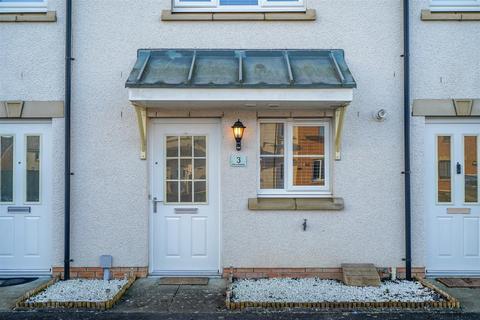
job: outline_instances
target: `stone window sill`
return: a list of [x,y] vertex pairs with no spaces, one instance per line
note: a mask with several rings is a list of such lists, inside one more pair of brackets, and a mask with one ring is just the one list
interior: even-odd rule
[[175,13],[170,10],[163,10],[161,16],[161,21],[312,21],[316,20],[316,11],[313,9],[309,9],[305,12],[274,12],[234,13]]
[[252,198],[248,199],[248,209],[256,211],[266,210],[271,211],[283,210],[292,211],[338,211],[344,209],[344,203],[343,198],[334,197],[302,198],[265,198]]
[[45,13],[0,13],[0,22],[57,22],[56,11],[49,11]]
[[424,21],[480,21],[480,12],[433,12],[427,9],[421,11],[421,20]]

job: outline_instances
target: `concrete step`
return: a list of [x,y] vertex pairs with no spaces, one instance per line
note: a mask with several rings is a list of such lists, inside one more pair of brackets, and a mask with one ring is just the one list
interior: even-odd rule
[[379,274],[374,264],[342,264],[343,280],[344,283],[349,286],[380,286],[381,282]]

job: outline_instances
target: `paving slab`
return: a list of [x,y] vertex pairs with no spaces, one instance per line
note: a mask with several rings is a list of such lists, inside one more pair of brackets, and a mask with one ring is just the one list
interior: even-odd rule
[[127,312],[125,313],[138,312],[160,313],[164,312],[173,313],[215,312],[225,308],[225,293],[227,285],[227,281],[223,279],[210,279],[207,285],[160,285],[160,278],[143,278],[136,281],[112,310],[114,312]]
[[0,287],[0,311],[11,310],[15,305],[16,300],[28,291],[29,291],[49,281],[51,278],[47,277],[43,277],[34,281],[27,283],[19,285],[4,287]]
[[[480,288],[450,288],[446,286],[440,282],[434,279],[427,279],[426,280],[459,300],[461,305],[462,311],[472,313],[480,313]],[[479,317],[480,320],[480,314]]]

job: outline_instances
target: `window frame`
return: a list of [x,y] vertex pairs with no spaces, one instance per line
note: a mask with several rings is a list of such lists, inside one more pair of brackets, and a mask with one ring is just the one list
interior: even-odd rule
[[480,11],[480,0],[464,0],[460,1],[450,0],[430,0],[430,10],[434,12],[465,12]]
[[288,0],[282,1],[258,0],[258,5],[220,5],[220,0],[193,1],[188,3],[183,2],[180,0],[172,0],[172,12],[216,12],[236,12],[234,13],[243,12],[305,12],[306,8],[307,0],[294,0],[290,1]]
[[[257,195],[260,197],[289,197],[293,196],[298,197],[317,197],[323,195],[328,196],[332,196],[331,181],[332,143],[331,139],[332,133],[332,127],[330,119],[259,119],[257,122],[257,141],[256,145],[257,151],[256,163],[257,167]],[[294,158],[293,151],[293,126],[324,126],[324,133],[325,153],[323,161],[325,166],[324,170],[325,178],[325,184],[322,186],[293,186],[293,162]],[[260,127],[262,123],[282,123],[284,126],[284,174],[284,189],[261,189],[260,142],[261,142]]]
[[0,13],[46,13],[48,5],[48,0],[41,0],[41,2],[38,1],[20,2],[12,0],[8,0],[5,2],[0,2]]

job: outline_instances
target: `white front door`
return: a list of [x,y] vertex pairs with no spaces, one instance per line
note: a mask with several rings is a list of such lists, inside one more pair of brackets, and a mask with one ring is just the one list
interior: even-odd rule
[[480,219],[479,186],[480,131],[480,123],[448,123],[427,123],[426,138],[426,151],[425,155],[426,163],[426,210],[427,220],[427,272],[433,274],[480,274]]
[[219,273],[219,187],[220,129],[219,122],[215,120],[170,120],[152,120],[151,129],[150,150],[152,186],[151,199],[151,255],[150,273],[155,274],[185,274],[189,275],[202,274],[210,275]]
[[51,264],[51,236],[50,232],[51,222],[50,202],[51,192],[51,163],[52,159],[51,148],[51,123],[30,123],[18,122],[12,123],[0,122],[0,274],[6,275],[23,274],[41,274],[50,272]]

